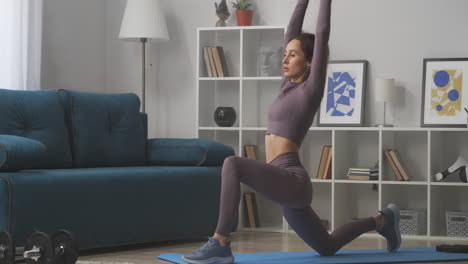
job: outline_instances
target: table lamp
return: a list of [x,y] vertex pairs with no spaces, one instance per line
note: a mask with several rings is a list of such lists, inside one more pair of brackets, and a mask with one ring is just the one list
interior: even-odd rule
[[395,100],[396,96],[396,94],[395,79],[394,79],[377,78],[375,82],[375,100],[378,102],[383,102],[384,104],[384,115],[383,124],[378,124],[375,126],[380,127],[392,127],[394,126],[390,124],[386,124],[386,104]]

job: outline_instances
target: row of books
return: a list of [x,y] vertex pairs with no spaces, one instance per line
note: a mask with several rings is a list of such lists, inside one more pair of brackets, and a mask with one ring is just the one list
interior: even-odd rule
[[[396,180],[401,181],[409,181],[410,177],[408,171],[401,158],[401,157],[396,149],[388,149],[384,150],[384,154],[394,173]],[[332,165],[332,151],[333,149],[331,145],[324,145],[322,151],[322,152],[316,177],[318,179],[331,179]],[[349,168],[347,176],[349,180],[378,180],[379,174],[379,169],[376,167],[369,168],[365,167],[360,167],[356,168]],[[245,145],[245,156],[250,159],[257,160],[256,149],[256,145]]]
[[349,180],[378,180],[379,174],[379,169],[377,168],[359,167],[355,167],[357,168],[350,168],[348,171],[347,176]]
[[401,181],[409,181],[410,179],[410,175],[409,177],[408,171],[401,158],[401,157],[396,149],[386,149],[385,151],[384,149],[384,154],[394,173],[395,177],[396,180]]
[[316,178],[319,179],[331,179],[332,169],[332,146],[330,145],[324,145],[323,147],[319,165]]
[[229,77],[226,60],[223,48],[219,46],[214,47],[208,46],[203,46],[203,55],[207,72],[209,77]]

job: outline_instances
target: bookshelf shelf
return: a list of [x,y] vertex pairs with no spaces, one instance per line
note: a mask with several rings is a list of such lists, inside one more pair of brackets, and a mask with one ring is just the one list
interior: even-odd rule
[[251,81],[278,80],[281,80],[281,77],[198,77],[198,80],[201,81],[227,81],[231,80],[240,81],[240,80]]
[[309,131],[330,131],[330,133],[333,129],[332,128],[324,127],[311,127],[310,126]]
[[240,26],[220,27],[199,27],[198,30],[203,31],[216,31],[214,32],[221,31],[232,31],[230,30],[239,31],[259,30],[264,30],[273,29],[275,30],[284,28],[284,26],[278,26],[272,25],[270,26]]
[[332,180],[322,179],[311,179],[311,182],[314,183],[330,183],[334,182]]
[[265,127],[242,127],[243,130],[248,131],[265,131],[268,129]]
[[199,127],[199,130],[218,130],[223,131],[221,130],[228,131],[239,131],[240,129],[241,128],[225,127]]
[[463,182],[457,183],[440,182],[433,182],[429,185],[436,186],[457,186],[468,187],[468,183],[461,183]]
[[332,182],[338,183],[355,184],[378,184],[379,182],[380,181],[372,180],[335,180]]
[[271,80],[280,80],[282,79],[281,75],[280,77],[243,77],[242,80],[250,81],[254,81]]
[[[457,176],[450,177],[444,182],[434,182],[434,174],[448,168],[460,154],[468,158],[468,128],[394,127],[321,127],[311,126],[299,151],[301,161],[309,175],[314,189],[312,203],[312,207],[322,219],[328,220],[331,230],[356,218],[374,216],[390,202],[396,203],[401,209],[426,209],[427,231],[422,235],[402,235],[410,238],[457,240],[461,238],[446,236],[445,211],[468,211],[468,183],[461,183]],[[282,45],[285,27],[281,26],[257,26],[253,27],[197,28],[196,109],[197,137],[218,141],[234,148],[236,156],[246,157],[244,145],[256,145],[257,160],[265,162],[265,151],[264,138],[267,127],[267,111],[280,90],[281,76],[260,76],[259,69],[261,62],[257,55],[261,47]],[[281,207],[257,194],[257,205],[260,224],[260,228],[250,228],[245,219],[245,209],[242,202],[239,210],[239,223],[238,230],[256,232],[293,232],[281,214]],[[209,78],[207,73],[202,48],[206,46],[222,46],[225,53],[227,66],[230,76],[222,78]],[[396,149],[408,170],[411,181],[397,181],[392,169],[383,152],[388,149]],[[365,181],[347,180],[347,174],[350,167],[373,167],[378,161],[379,173],[379,180]],[[229,106],[235,108],[237,119],[233,127],[218,127],[213,120],[214,110],[220,106]],[[317,174],[324,144],[333,146],[331,164],[331,179],[318,179]],[[242,193],[254,191],[247,186],[242,185]],[[381,237],[377,234],[369,233],[364,236]]]
[[242,79],[239,77],[199,77],[199,81],[239,81]]
[[382,181],[382,184],[385,185],[414,185],[427,186],[427,182],[417,181]]

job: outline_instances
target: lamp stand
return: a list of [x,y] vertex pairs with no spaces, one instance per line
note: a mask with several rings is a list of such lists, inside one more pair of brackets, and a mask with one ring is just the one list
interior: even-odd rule
[[393,127],[393,125],[391,124],[386,124],[386,102],[384,102],[384,117],[383,124],[377,124],[374,126],[379,127]]
[[145,77],[146,71],[146,63],[145,61],[146,57],[145,53],[146,49],[146,43],[148,39],[146,38],[140,38],[140,40],[142,43],[142,112],[145,113],[145,91],[146,75]]

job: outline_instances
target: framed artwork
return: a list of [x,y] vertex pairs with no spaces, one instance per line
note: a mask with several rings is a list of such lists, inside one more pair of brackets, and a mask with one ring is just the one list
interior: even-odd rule
[[421,125],[423,127],[467,127],[467,114],[465,108],[468,108],[468,58],[426,58],[423,63],[423,67]]
[[365,60],[349,60],[347,61],[330,61],[328,65],[324,96],[318,112],[318,126],[362,126],[363,122],[364,100],[367,81],[367,68],[368,62]]

